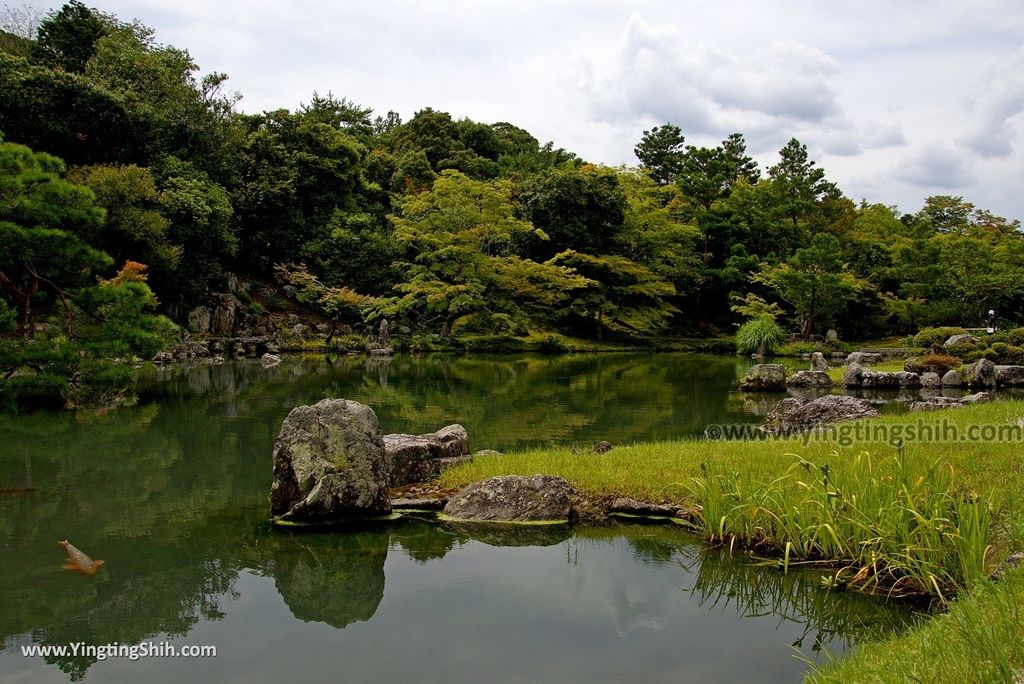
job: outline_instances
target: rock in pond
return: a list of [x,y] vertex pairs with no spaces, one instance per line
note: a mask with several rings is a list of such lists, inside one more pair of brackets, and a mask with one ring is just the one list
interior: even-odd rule
[[388,492],[389,476],[382,435],[376,414],[366,405],[344,399],[324,399],[313,406],[297,406],[286,416],[274,447],[274,474],[271,492],[271,511],[277,522],[328,523],[358,517],[382,516],[392,512]]
[[937,389],[942,387],[942,378],[937,372],[924,372],[920,377],[921,387],[927,389]]
[[964,384],[973,389],[990,388],[996,387],[997,380],[995,363],[985,358],[983,358],[963,368],[961,375]]
[[1016,365],[996,365],[996,380],[998,386],[1024,386],[1024,366]]
[[667,506],[640,501],[626,497],[620,497],[613,500],[609,510],[612,513],[642,516],[669,517],[675,517],[679,511],[678,507]]
[[451,497],[443,512],[452,519],[470,521],[513,522],[566,522],[574,517],[573,502],[576,497],[575,491],[567,481],[560,477],[539,474],[532,476],[500,476],[470,484]]
[[832,385],[832,380],[824,371],[800,371],[786,379],[786,383],[788,387],[806,388],[830,388]]
[[910,411],[918,412],[936,410],[946,408],[951,408],[962,407],[970,404],[990,402],[991,396],[988,392],[983,391],[959,398],[940,396],[930,397],[924,400],[912,402],[909,407]]
[[262,355],[261,359],[261,364],[265,367],[271,367],[279,365],[281,362],[281,358],[274,354],[267,352]]
[[765,421],[765,427],[782,433],[809,429],[838,422],[880,415],[867,400],[848,396],[836,395],[827,395],[813,400],[790,398],[784,399],[770,412]]
[[395,487],[436,478],[444,468],[470,459],[468,434],[462,425],[452,424],[432,433],[418,435],[400,434],[389,434],[384,436],[383,440],[390,476],[391,486]]
[[956,370],[951,369],[944,374],[941,379],[941,385],[945,387],[961,387],[963,384],[963,380],[960,373]]
[[785,391],[786,386],[785,369],[782,364],[757,364],[750,368],[741,382],[739,388],[742,391]]

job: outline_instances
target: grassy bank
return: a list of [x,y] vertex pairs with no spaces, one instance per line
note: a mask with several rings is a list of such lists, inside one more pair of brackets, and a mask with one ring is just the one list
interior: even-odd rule
[[[443,474],[445,485],[456,486],[495,475],[544,473],[564,476],[584,493],[596,498],[620,495],[696,508],[695,531],[715,543],[747,547],[790,563],[813,561],[822,565],[823,583],[892,595],[928,595],[951,604],[949,612],[905,636],[858,650],[856,655],[814,675],[824,681],[888,681],[914,678],[964,682],[959,672],[1003,672],[1005,668],[1024,666],[1018,655],[1024,649],[1014,607],[1024,591],[1024,581],[1016,578],[994,587],[986,577],[1008,553],[1024,547],[1024,489],[1018,421],[1024,414],[1024,401],[1006,401],[920,415],[889,415],[854,424],[820,439],[791,438],[763,441],[712,441],[695,439],[620,446],[601,456],[568,446],[481,459]],[[916,663],[925,658],[940,663],[952,657],[960,663],[956,668]],[[1004,431],[1001,440],[971,430]],[[943,650],[942,640],[959,643],[958,650]],[[888,443],[891,437],[901,437],[902,447]]]

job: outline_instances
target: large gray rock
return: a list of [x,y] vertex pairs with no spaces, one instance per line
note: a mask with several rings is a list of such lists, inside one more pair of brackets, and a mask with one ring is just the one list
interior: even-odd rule
[[469,521],[500,521],[504,522],[551,521],[567,521],[573,518],[573,504],[576,494],[571,485],[561,477],[545,475],[528,476],[501,476],[470,484],[451,497],[443,512],[452,518]]
[[963,345],[969,345],[974,346],[978,344],[979,340],[976,336],[968,334],[957,334],[949,337],[943,344],[944,348],[948,349],[954,346]]
[[854,361],[849,363],[841,379],[840,384],[845,388],[858,388],[862,387],[862,375],[869,370],[858,362]]
[[804,388],[830,388],[832,385],[832,380],[824,371],[800,371],[786,379],[786,383],[788,387]]
[[996,368],[993,362],[987,359],[983,358],[963,368],[961,375],[963,380],[964,384],[973,389],[993,388],[997,385],[996,372]]
[[822,352],[814,352],[811,357],[810,371],[815,372],[825,372],[829,367]]
[[741,382],[739,389],[743,391],[785,391],[786,386],[785,367],[781,364],[757,364],[750,368]]
[[469,444],[468,435],[464,427],[454,423],[433,433],[417,435],[403,434],[393,434],[385,435],[383,440],[388,467],[391,474],[391,486],[398,486],[435,479],[444,468],[464,460],[469,460]]
[[920,377],[921,387],[927,389],[936,389],[941,388],[942,384],[941,376],[937,373],[933,372],[925,372]]
[[951,369],[942,376],[941,383],[943,387],[959,387],[963,386],[963,379],[958,370]]
[[211,333],[218,336],[231,336],[233,332],[237,308],[235,299],[229,296],[223,298],[218,306],[213,311],[210,328]]
[[1024,386],[1024,366],[1016,365],[998,365],[996,368],[996,378],[997,386]]
[[810,429],[842,421],[851,420],[880,415],[867,400],[841,395],[827,395],[817,399],[811,400],[795,398],[788,398],[780,402],[765,420],[765,428],[784,433]]
[[201,334],[209,333],[211,328],[212,314],[209,308],[205,306],[197,306],[188,313],[188,328],[190,332]]
[[863,352],[857,351],[855,352],[851,352],[846,358],[846,363],[851,365],[855,364],[862,365],[867,365],[877,363],[881,360],[881,355],[877,353]]
[[382,435],[376,415],[366,405],[343,399],[325,399],[312,406],[300,406],[293,409],[285,419],[274,446],[274,476],[271,492],[271,512],[280,521],[311,522],[328,522],[354,517],[384,515],[391,511],[388,494],[389,476]]
[[962,407],[967,405],[979,403],[985,403],[991,400],[991,395],[987,392],[982,391],[977,393],[959,398],[955,398],[942,396],[934,396],[922,401],[915,401],[910,404],[910,410],[915,412],[936,410],[938,409]]

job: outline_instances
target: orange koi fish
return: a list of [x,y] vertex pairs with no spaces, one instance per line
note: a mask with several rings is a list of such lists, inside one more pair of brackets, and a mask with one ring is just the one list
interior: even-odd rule
[[105,562],[102,560],[94,560],[75,547],[66,539],[58,542],[59,545],[63,546],[68,556],[68,560],[63,567],[68,570],[78,571],[90,575],[95,574],[96,570]]

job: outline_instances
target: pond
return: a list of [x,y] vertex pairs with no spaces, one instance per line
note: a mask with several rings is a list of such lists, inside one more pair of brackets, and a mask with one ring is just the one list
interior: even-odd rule
[[[701,434],[708,423],[757,421],[761,406],[733,390],[745,363],[732,358],[637,354],[540,358],[396,358],[385,364],[360,358],[291,358],[271,370],[246,362],[178,367],[145,375],[137,405],[99,415],[41,412],[0,418],[0,488],[33,488],[33,492],[0,495],[0,606],[0,680],[180,682],[182,677],[226,681],[492,681],[764,681],[799,681],[811,661],[915,620],[907,608],[860,596],[822,591],[817,573],[789,573],[710,549],[675,528],[628,525],[600,528],[459,526],[414,518],[343,533],[287,534],[267,527],[272,443],[284,417],[294,405],[336,395],[371,404],[387,432],[423,432],[456,421],[467,426],[473,448],[509,449],[544,443],[623,442]],[[144,642],[217,646],[217,658],[98,658],[88,655],[22,656],[22,646]],[[93,576],[64,571],[58,540],[66,538],[105,565]]]

